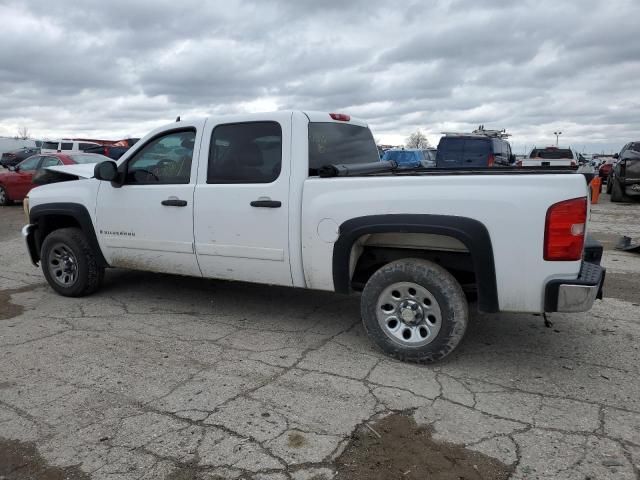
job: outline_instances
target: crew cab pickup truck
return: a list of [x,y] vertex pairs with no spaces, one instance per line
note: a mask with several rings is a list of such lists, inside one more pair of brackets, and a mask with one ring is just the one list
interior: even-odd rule
[[527,167],[534,166],[554,167],[563,166],[568,166],[577,167],[577,155],[569,148],[560,148],[553,146],[543,148],[533,148],[528,157],[518,162],[518,165]]
[[32,190],[26,207],[29,223],[22,229],[33,264],[40,264],[50,287],[63,296],[87,295],[99,289],[105,268],[114,267],[332,291],[342,294],[361,292],[361,316],[368,335],[388,354],[407,361],[430,362],[443,358],[457,347],[465,332],[469,318],[467,295],[477,300],[477,308],[484,312],[575,312],[588,310],[601,292],[604,272],[593,255],[583,257],[589,205],[586,183],[580,175],[547,169],[484,169],[477,171],[424,169],[398,170],[393,162],[380,162],[373,136],[365,123],[347,115],[310,112],[276,112],[177,122],[152,131],[116,162],[50,168],[78,180],[47,184]]

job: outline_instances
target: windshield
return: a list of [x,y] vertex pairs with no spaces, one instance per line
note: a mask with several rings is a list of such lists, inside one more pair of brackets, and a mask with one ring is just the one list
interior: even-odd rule
[[77,164],[89,164],[101,162],[106,160],[110,160],[109,158],[102,155],[96,154],[70,154],[69,157]]
[[318,169],[326,165],[357,164],[370,163],[379,161],[378,151],[372,133],[368,128],[351,124],[315,122],[308,125],[309,144],[309,175],[314,176],[318,174]]
[[569,149],[563,149],[549,148],[547,149],[535,149],[530,153],[530,158],[555,159],[573,159],[573,152]]

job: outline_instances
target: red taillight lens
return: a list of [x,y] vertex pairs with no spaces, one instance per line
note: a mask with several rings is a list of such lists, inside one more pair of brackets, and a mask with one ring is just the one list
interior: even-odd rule
[[522,160],[518,160],[516,163],[517,168],[518,167],[522,167]]
[[582,197],[557,203],[551,206],[548,210],[546,216],[544,247],[544,260],[551,261],[572,261],[581,260],[585,234],[585,227],[587,216],[587,197]]
[[488,159],[488,166],[490,167],[494,166],[495,162],[495,156],[493,154],[489,154]]
[[338,113],[331,113],[329,114],[332,119],[338,121],[350,121],[350,115]]
[[104,149],[102,150],[104,150],[103,154],[106,156],[108,156],[109,152],[109,151],[108,147],[104,147]]

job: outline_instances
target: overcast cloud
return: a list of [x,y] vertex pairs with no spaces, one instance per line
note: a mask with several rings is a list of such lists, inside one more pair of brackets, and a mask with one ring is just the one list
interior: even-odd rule
[[286,1],[116,0],[38,0],[13,2],[0,0],[0,135],[14,136],[19,126],[26,125],[36,137],[83,136],[109,138],[140,135],[175,118],[278,109],[306,109],[347,112],[368,120],[377,139],[397,143],[419,127],[436,143],[442,130],[467,131],[482,123],[488,128],[508,128],[517,154],[534,144],[552,144],[554,130],[564,131],[560,141],[582,151],[614,151],[630,140],[640,140],[640,0],[512,1],[508,0],[419,2],[311,0]]

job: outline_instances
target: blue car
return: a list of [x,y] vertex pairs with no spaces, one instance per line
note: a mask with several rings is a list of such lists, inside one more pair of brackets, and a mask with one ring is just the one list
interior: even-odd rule
[[432,152],[429,150],[415,149],[395,149],[391,150],[387,150],[384,154],[382,158],[383,161],[394,161],[398,164],[399,168],[418,168],[431,167],[435,166],[435,160],[432,156]]

